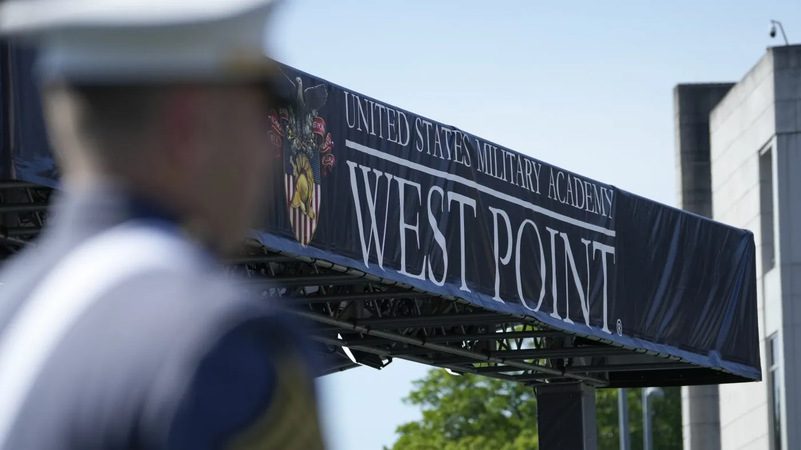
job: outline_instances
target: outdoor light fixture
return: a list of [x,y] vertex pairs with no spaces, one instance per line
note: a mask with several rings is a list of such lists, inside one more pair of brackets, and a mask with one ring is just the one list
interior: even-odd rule
[[[342,345],[341,347],[346,356],[350,359],[352,363],[357,364],[358,364],[358,362],[349,348],[348,346]],[[337,338],[341,341],[345,340],[343,339],[341,334],[337,334]]]
[[785,45],[789,45],[789,42],[786,35],[782,24],[780,21],[772,20],[771,21],[771,26],[769,34],[771,38],[775,38],[777,29],[777,24],[780,31],[785,42]]
[[337,337],[343,352],[352,363],[359,365],[371,367],[377,369],[381,369],[393,361],[391,357],[383,358],[375,354],[369,353],[362,351],[350,349],[346,344],[346,341],[340,333],[338,332]]

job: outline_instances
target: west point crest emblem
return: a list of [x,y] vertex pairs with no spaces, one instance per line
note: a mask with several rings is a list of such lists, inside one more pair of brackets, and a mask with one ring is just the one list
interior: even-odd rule
[[336,159],[333,153],[333,139],[331,133],[326,130],[326,120],[318,114],[327,101],[328,91],[326,84],[319,84],[306,88],[301,77],[286,78],[292,89],[294,100],[293,105],[271,114],[272,134],[276,148],[281,148],[284,170],[284,188],[290,223],[297,241],[306,247],[313,238],[319,222],[321,203],[321,180],[335,167]]

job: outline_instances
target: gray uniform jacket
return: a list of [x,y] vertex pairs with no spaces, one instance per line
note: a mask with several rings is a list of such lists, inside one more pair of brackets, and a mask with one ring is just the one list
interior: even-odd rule
[[[107,449],[322,448],[311,375],[313,365],[295,325],[267,308],[266,301],[249,300],[204,250],[190,242],[191,264],[172,270],[149,270],[132,273],[100,292],[67,329],[34,376],[4,442],[5,450]],[[67,256],[88,239],[119,224],[135,222],[145,227],[154,227],[183,241],[175,224],[146,204],[115,190],[107,189],[59,199],[49,225],[35,244],[4,265],[0,279],[0,339],[42,280]],[[83,272],[99,273],[123,262],[110,257]]]

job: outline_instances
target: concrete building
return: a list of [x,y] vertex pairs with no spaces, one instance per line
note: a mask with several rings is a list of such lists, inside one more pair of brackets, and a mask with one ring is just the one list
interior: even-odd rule
[[678,85],[674,91],[676,127],[676,150],[679,179],[679,203],[686,209],[753,232],[756,240],[758,304],[763,382],[683,388],[683,444],[686,450],[790,450],[801,449],[801,386],[794,381],[801,379],[801,45],[770,48],[751,70],[737,83]]

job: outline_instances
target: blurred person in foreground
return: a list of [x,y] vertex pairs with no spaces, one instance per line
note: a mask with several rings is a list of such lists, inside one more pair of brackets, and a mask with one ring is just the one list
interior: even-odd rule
[[61,167],[63,192],[55,203],[52,220],[35,245],[7,265],[0,278],[5,282],[0,297],[0,449],[322,449],[312,377],[312,364],[298,331],[263,303],[248,298],[223,272],[217,259],[238,246],[259,211],[268,209],[263,200],[270,163],[266,124],[268,104],[279,100],[268,87],[278,68],[264,56],[263,41],[270,0],[181,1],[173,0],[22,0],[0,4],[0,32],[39,46],[38,72],[49,134]]

